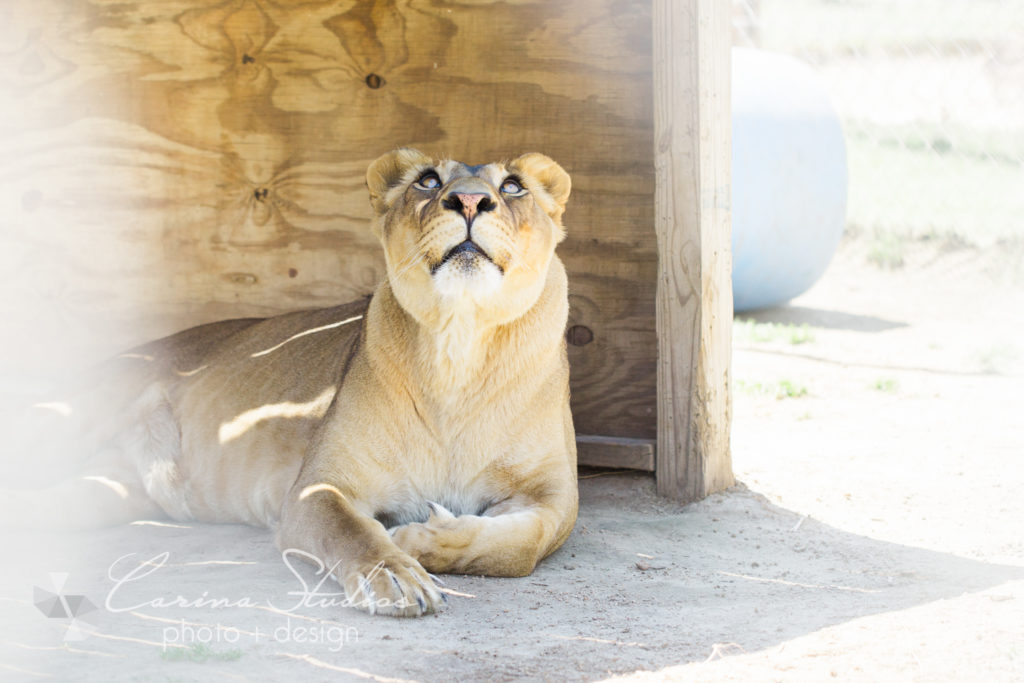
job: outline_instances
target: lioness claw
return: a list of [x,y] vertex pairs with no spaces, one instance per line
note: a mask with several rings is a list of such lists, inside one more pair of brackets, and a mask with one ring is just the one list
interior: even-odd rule
[[448,509],[441,505],[432,501],[427,501],[427,504],[431,512],[431,518],[435,517],[441,520],[455,519],[455,515],[451,513]]

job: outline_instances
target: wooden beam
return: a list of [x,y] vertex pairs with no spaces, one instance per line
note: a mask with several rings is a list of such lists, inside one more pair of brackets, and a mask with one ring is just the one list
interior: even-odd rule
[[655,467],[654,448],[655,440],[586,435],[576,434],[577,460],[578,465],[632,469],[647,471],[654,471]]
[[696,500],[734,484],[729,447],[731,404],[729,384],[732,305],[730,235],[730,173],[729,34],[730,4],[721,0],[652,0],[655,151],[655,219],[659,256],[656,306],[658,345],[658,426],[656,468],[658,493],[683,501]]

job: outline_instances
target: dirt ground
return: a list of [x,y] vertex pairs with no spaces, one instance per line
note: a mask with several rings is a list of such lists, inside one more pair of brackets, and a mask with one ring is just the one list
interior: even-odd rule
[[[451,602],[445,613],[413,621],[371,617],[330,604],[330,596],[300,601],[304,583],[313,591],[318,578],[305,566],[290,572],[265,531],[244,527],[143,523],[82,535],[14,535],[6,539],[0,582],[0,678],[15,680],[417,680],[600,680],[621,676],[637,680],[1024,680],[1024,433],[1019,424],[1024,373],[1024,284],[1020,249],[1006,245],[986,251],[915,242],[900,269],[882,270],[868,264],[864,242],[847,241],[821,282],[789,306],[760,312],[735,326],[733,455],[738,486],[686,508],[655,497],[652,478],[641,474],[588,472],[580,481],[581,515],[571,539],[529,578],[512,580],[446,576]],[[47,617],[32,603],[59,591],[73,607],[79,594],[97,607],[74,621]]]

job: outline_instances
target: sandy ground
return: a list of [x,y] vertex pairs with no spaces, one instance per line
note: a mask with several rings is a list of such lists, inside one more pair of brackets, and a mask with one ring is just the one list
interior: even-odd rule
[[[641,680],[1024,680],[1024,434],[1019,426],[1024,365],[1024,285],[1019,278],[1020,252],[1004,248],[984,252],[918,244],[901,270],[883,271],[866,265],[864,245],[847,242],[821,282],[791,305],[758,313],[759,322],[808,323],[813,339],[795,345],[785,338],[736,339],[733,447],[737,487],[686,508],[655,497],[651,477],[634,473],[589,473],[580,481],[581,515],[573,537],[529,578],[510,580],[446,576],[452,602],[443,614],[416,620],[377,619],[336,606],[324,595],[299,604],[304,585],[314,590],[318,579],[305,565],[289,571],[264,530],[233,526],[139,524],[76,536],[14,535],[6,539],[0,579],[0,678],[78,680],[601,680],[621,675]],[[97,608],[73,622],[44,616],[32,603],[61,586],[63,595],[83,595]]]

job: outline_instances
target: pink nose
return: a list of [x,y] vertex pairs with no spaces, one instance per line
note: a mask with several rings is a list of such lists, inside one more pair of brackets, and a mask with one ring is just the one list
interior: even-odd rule
[[461,206],[461,211],[467,220],[472,220],[479,212],[479,206],[481,201],[489,199],[486,194],[466,193],[454,193]]

